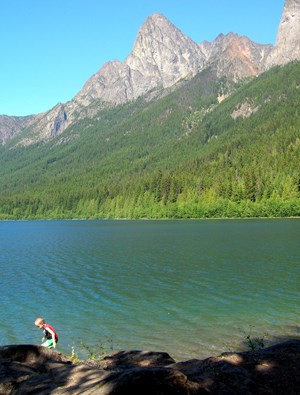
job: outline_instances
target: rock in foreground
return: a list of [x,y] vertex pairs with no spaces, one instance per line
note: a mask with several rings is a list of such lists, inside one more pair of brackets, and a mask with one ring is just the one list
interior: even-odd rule
[[93,395],[97,394],[110,395],[128,394],[157,395],[177,394],[182,395],[214,394],[231,395],[238,394],[291,395],[300,393],[300,340],[291,340],[262,350],[253,352],[225,353],[219,356],[201,360],[192,360],[176,363],[167,353],[139,351],[119,352],[105,358],[97,364],[93,362],[82,364],[74,364],[68,358],[57,352],[33,345],[15,345],[0,347],[0,395],[49,394],[53,395],[72,394]]

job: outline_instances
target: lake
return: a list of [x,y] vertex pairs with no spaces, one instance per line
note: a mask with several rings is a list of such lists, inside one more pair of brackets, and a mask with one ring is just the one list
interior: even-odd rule
[[0,221],[1,311],[0,344],[39,343],[42,334],[33,324],[36,317],[44,317],[59,333],[58,350],[70,356],[72,347],[80,355],[88,353],[87,348],[106,351],[131,349],[165,351],[177,360],[205,357],[239,349],[247,335],[264,337],[266,341],[299,336],[300,278],[300,219],[251,219],[245,220],[123,221],[106,220],[82,221]]

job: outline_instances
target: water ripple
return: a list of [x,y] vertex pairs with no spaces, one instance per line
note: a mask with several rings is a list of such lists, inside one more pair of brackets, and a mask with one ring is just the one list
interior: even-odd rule
[[[297,236],[300,230],[299,221],[260,221],[49,221],[15,222],[0,223],[1,273],[2,304],[4,311],[1,328],[1,343],[22,342],[38,342],[41,334],[32,326],[36,316],[44,316],[57,328],[61,335],[60,347],[65,352],[78,337],[92,344],[111,336],[120,349],[134,348],[164,350],[177,358],[206,356],[236,347],[247,332],[260,335],[266,332],[271,336],[281,333],[290,334],[297,332],[300,302],[299,283],[300,277],[299,270],[300,254]],[[23,338],[19,338],[19,333],[25,334]]]

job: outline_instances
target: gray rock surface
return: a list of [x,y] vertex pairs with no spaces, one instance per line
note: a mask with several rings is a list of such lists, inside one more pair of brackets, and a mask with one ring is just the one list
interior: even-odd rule
[[25,132],[26,137],[21,138],[18,144],[27,145],[42,141],[46,141],[61,133],[79,119],[95,116],[100,109],[130,102],[146,94],[175,86],[180,81],[191,78],[208,66],[215,68],[217,77],[226,76],[236,81],[246,77],[259,75],[263,71],[277,64],[284,64],[290,61],[300,59],[300,0],[286,0],[281,21],[278,32],[276,46],[255,43],[246,37],[231,33],[225,35],[221,34],[213,41],[198,44],[185,35],[165,17],[160,14],[155,14],[147,18],[139,31],[132,51],[123,63],[118,60],[105,63],[84,85],[78,94],[70,101],[64,104],[58,104],[46,113],[28,117],[9,117],[0,115],[0,144],[4,144],[12,138]]
[[252,41],[247,37],[232,33],[228,33],[227,35],[220,34],[213,42],[204,42],[200,44],[200,46],[207,57],[207,65],[212,65],[216,68],[218,77],[224,76],[231,77],[236,81],[240,80],[242,78],[252,76],[257,76],[264,69],[264,65],[268,56],[273,49],[273,45],[258,44]]
[[281,21],[280,23],[276,41],[276,45],[274,49],[271,53],[266,63],[266,67],[269,68],[275,65],[282,65],[294,60],[300,60],[300,0],[285,0],[284,8]]

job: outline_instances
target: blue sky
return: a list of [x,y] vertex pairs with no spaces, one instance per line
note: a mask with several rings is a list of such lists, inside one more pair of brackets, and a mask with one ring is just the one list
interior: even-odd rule
[[139,29],[148,16],[156,12],[162,13],[179,29],[197,43],[214,40],[218,34],[232,32],[247,36],[255,42],[275,44],[277,31],[282,15],[284,0],[114,0],[107,1],[96,0],[0,0],[0,114],[22,116],[47,111],[59,102],[70,101],[82,87],[88,78],[101,68],[105,62],[117,59],[123,61],[132,49]]

